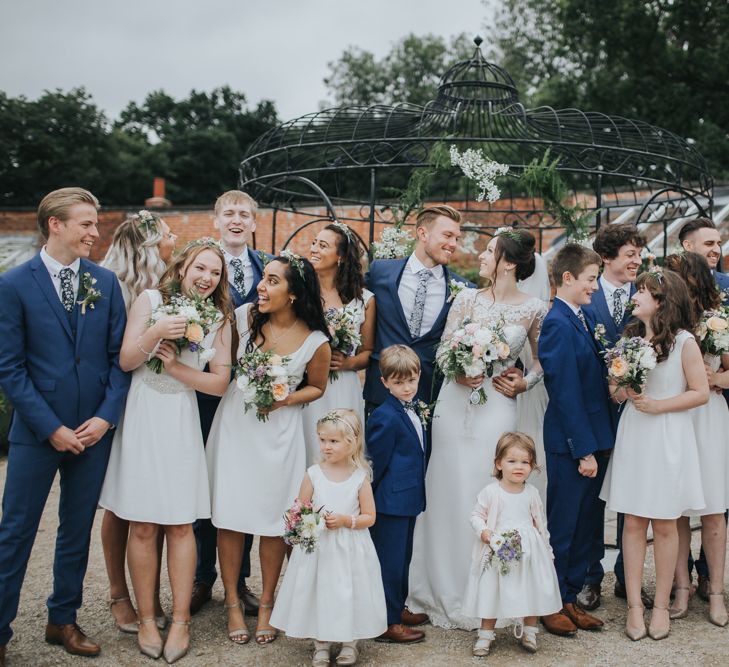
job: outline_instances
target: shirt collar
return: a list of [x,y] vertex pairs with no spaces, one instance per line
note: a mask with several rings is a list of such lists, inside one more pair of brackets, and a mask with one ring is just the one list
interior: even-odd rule
[[80,258],[77,258],[67,267],[49,255],[44,244],[40,253],[41,259],[48,270],[54,277],[60,275],[60,271],[64,268],[69,268],[73,271],[74,277],[78,274],[80,267]]
[[575,315],[577,315],[580,310],[580,308],[570,303],[558,296],[555,296],[555,299],[559,299],[561,301],[570,308]]
[[614,292],[619,288],[623,289],[626,296],[630,296],[630,289],[631,283],[627,282],[622,285],[618,286],[614,285],[606,279],[603,274],[600,279],[606,298],[611,298]]
[[[246,266],[249,262],[248,251],[247,244],[241,253],[237,258],[240,259],[243,266]],[[231,261],[236,258],[235,256],[230,253],[225,249],[223,250],[226,262],[226,265],[230,265]]]
[[443,266],[439,264],[433,267],[426,267],[417,257],[413,252],[409,258],[407,264],[408,268],[413,274],[417,274],[421,269],[429,269],[436,279],[442,279],[444,274]]

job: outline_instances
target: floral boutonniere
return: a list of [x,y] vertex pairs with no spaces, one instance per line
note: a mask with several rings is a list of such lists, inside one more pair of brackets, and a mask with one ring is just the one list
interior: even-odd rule
[[606,348],[610,346],[610,342],[606,337],[606,329],[605,325],[601,323],[597,323],[595,326],[594,335],[595,339],[604,347]]
[[466,287],[466,283],[458,281],[454,279],[450,279],[448,284],[450,293],[447,299],[447,303],[452,302],[461,291]]
[[423,426],[423,428],[427,428],[431,421],[433,416],[433,409],[436,403],[429,404],[421,400],[415,401],[415,410]]
[[102,296],[101,292],[93,286],[97,283],[97,279],[91,276],[90,272],[84,272],[81,277],[81,294],[83,294],[83,298],[77,302],[81,305],[81,314],[85,315],[87,307],[93,310],[94,308],[94,303],[99,300]]

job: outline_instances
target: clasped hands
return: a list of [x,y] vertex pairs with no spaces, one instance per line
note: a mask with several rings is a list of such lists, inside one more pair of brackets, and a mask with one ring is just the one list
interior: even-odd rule
[[74,430],[65,426],[61,426],[49,436],[49,441],[54,448],[60,452],[70,452],[77,455],[81,453],[88,447],[95,445],[105,434],[111,426],[109,422],[99,417],[91,417]]
[[[515,367],[510,367],[498,375],[492,378],[492,386],[500,393],[510,398],[514,398],[519,394],[527,390],[527,384],[522,371]],[[486,378],[484,375],[474,377],[460,376],[456,378],[456,382],[471,389],[476,389],[480,387]]]

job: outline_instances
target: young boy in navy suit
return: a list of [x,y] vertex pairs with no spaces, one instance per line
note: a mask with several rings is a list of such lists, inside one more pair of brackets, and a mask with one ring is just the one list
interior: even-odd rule
[[615,421],[609,398],[606,368],[581,306],[589,304],[597,288],[600,258],[595,252],[577,244],[568,244],[557,253],[552,264],[552,275],[557,291],[552,308],[545,318],[538,343],[538,356],[544,371],[544,379],[549,399],[544,422],[544,440],[548,475],[547,510],[550,538],[563,606],[562,611],[542,618],[547,631],[560,635],[572,635],[577,629],[594,630],[602,627],[602,621],[586,613],[575,600],[584,584],[590,561],[590,552],[596,532],[603,523],[604,504],[598,497],[615,437]]
[[413,545],[413,536],[416,517],[425,509],[425,429],[412,403],[417,393],[421,370],[419,357],[410,347],[398,344],[385,348],[380,354],[379,364],[382,382],[390,393],[382,404],[371,413],[366,426],[366,441],[373,468],[373,488],[378,518],[370,531],[380,562],[387,606],[388,630],[377,640],[400,643],[412,643],[423,640],[424,633],[406,626],[422,624],[428,620],[427,615],[410,613],[404,606],[408,593],[408,575]]

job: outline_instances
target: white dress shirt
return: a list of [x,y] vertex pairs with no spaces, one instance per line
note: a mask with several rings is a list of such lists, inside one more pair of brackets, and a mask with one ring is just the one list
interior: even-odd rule
[[[420,332],[421,336],[429,332],[432,328],[445,303],[446,293],[446,286],[444,276],[444,270],[442,265],[437,265],[430,270],[433,277],[429,278],[426,288],[426,296]],[[409,322],[413,310],[417,288],[419,282],[418,271],[426,268],[413,253],[409,258],[403,271],[398,289],[398,295],[402,306],[406,321]]]
[[406,415],[408,416],[412,423],[418,436],[420,442],[421,448],[424,452],[424,443],[422,422],[416,412],[412,409],[405,409]]
[[624,314],[630,298],[630,293],[631,283],[629,282],[619,286],[616,286],[611,283],[603,276],[601,276],[600,281],[606,300],[608,309],[612,318],[614,315],[614,303],[613,296],[615,291],[619,288],[623,289],[623,294],[621,296],[621,300]]
[[558,296],[555,296],[555,299],[558,299],[567,305],[572,311],[575,315],[579,317],[578,313],[579,313],[581,309],[577,306],[576,306],[562,298]]
[[79,282],[80,258],[77,258],[71,265],[67,266],[62,264],[48,254],[44,245],[40,253],[41,260],[47,269],[52,281],[56,292],[62,304],[60,271],[65,268],[70,268],[73,273],[72,280],[74,295],[78,295]]
[[[249,251],[246,245],[241,253],[237,258],[241,260],[244,276],[246,294],[251,291],[254,281],[254,274],[252,264],[249,255]],[[228,280],[230,285],[235,287],[234,278],[234,272],[229,263],[236,257],[224,249],[224,253],[228,274]],[[245,294],[241,296],[246,296]]]

